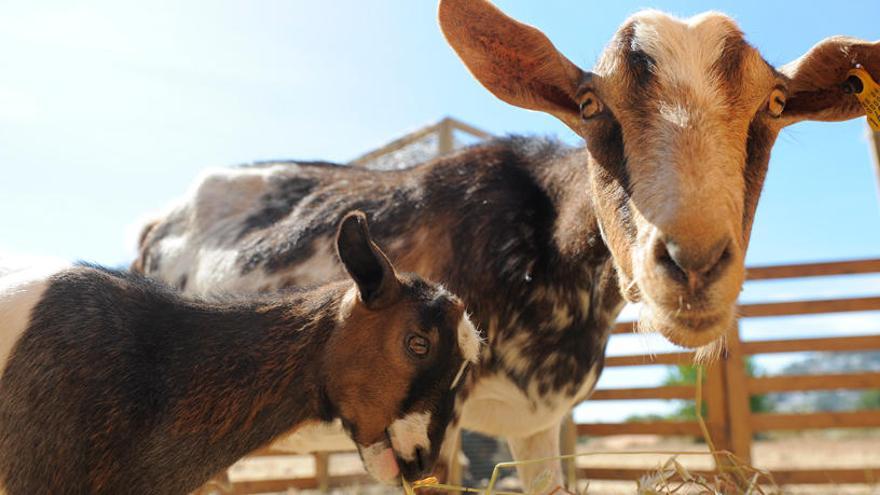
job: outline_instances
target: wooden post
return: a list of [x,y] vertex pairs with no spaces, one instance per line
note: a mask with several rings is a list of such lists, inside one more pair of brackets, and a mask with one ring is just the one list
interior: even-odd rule
[[751,454],[752,432],[750,422],[750,401],[744,357],[741,351],[741,342],[739,336],[739,328],[738,324],[732,328],[727,340],[727,355],[723,362],[725,375],[728,411],[728,420],[731,450],[743,463],[751,463]]
[[318,488],[321,493],[329,493],[329,458],[330,456],[328,452],[319,451],[313,454],[315,463],[315,477],[317,482]]
[[437,157],[451,153],[454,149],[454,137],[453,132],[454,130],[452,120],[449,117],[442,119],[438,126],[438,134]]
[[[561,455],[568,455],[575,454],[576,452],[578,434],[576,425],[573,418],[573,413],[569,413],[563,420],[561,427]],[[577,472],[576,459],[572,459],[563,461],[563,468],[568,489],[573,492],[576,492],[577,486]]]
[[723,359],[704,367],[705,377],[702,396],[707,410],[705,419],[713,445],[716,450],[722,450],[733,451],[729,427],[728,406],[726,396],[726,389],[724,368],[725,364]]

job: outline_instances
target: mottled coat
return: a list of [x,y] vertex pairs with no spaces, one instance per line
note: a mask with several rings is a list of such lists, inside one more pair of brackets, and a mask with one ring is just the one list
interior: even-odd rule
[[[840,88],[850,67],[858,63],[880,77],[880,44],[842,37],[829,38],[789,65],[776,69],[762,59],[730,18],[715,12],[681,20],[656,11],[639,12],[622,25],[591,71],[583,70],[564,57],[541,31],[511,19],[486,0],[441,0],[439,18],[444,35],[476,79],[500,99],[517,106],[554,115],[585,139],[586,148],[568,149],[549,140],[519,138],[499,139],[406,171],[378,172],[321,164],[282,162],[208,172],[185,201],[145,231],[135,267],[196,293],[216,291],[264,291],[331,278],[341,273],[326,250],[328,228],[346,208],[359,207],[374,215],[378,240],[396,263],[444,282],[462,296],[488,342],[462,417],[463,426],[508,438],[515,458],[537,458],[558,454],[558,423],[574,404],[588,396],[599,374],[609,330],[625,299],[642,303],[641,324],[678,344],[714,353],[735,322],[735,304],[745,276],[745,253],[773,142],[782,127],[804,120],[846,120],[863,114],[855,97]],[[563,482],[558,463],[537,464],[520,469],[526,484],[547,466],[555,469],[556,481]]]

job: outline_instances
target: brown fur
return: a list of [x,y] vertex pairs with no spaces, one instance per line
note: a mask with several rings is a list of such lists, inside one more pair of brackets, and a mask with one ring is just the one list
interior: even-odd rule
[[[591,73],[583,71],[564,58],[539,31],[507,17],[487,1],[442,0],[439,19],[448,41],[480,82],[501,99],[519,106],[551,112],[583,136],[591,153],[592,191],[599,207],[597,213],[627,296],[647,302],[641,321],[646,327],[658,329],[674,342],[688,346],[706,345],[722,336],[733,325],[733,307],[744,278],[744,260],[755,206],[766,167],[766,150],[755,147],[759,142],[768,150],[782,126],[807,117],[831,121],[860,115],[856,99],[839,89],[847,70],[858,62],[880,72],[880,45],[847,38],[830,38],[780,72],[769,66],[745,40],[733,20],[713,12],[682,21],[652,10],[637,14],[624,24]],[[768,101],[773,90],[785,87],[792,97],[781,119],[767,113]],[[604,110],[597,116],[579,120],[578,101],[557,98],[559,94],[580,95]]]
[[[421,452],[395,452],[401,474],[411,482],[428,473],[436,459],[448,425],[457,421],[456,387],[450,386],[464,363],[472,361],[475,349],[465,349],[459,326],[467,322],[462,302],[444,289],[411,274],[398,274],[370,238],[363,212],[344,217],[337,236],[339,257],[355,282],[341,281],[311,289],[229,302],[193,301],[139,277],[94,267],[78,267],[54,274],[6,365],[0,384],[0,485],[11,495],[39,493],[187,493],[244,455],[309,422],[341,419],[359,447],[390,446],[387,432],[410,415],[428,415],[423,435]],[[406,344],[413,335],[430,342],[424,355],[413,355]],[[476,335],[466,335],[472,344],[478,344]]]

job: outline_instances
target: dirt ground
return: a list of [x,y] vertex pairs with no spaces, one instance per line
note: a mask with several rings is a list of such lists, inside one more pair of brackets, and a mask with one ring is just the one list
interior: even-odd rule
[[[849,432],[845,435],[785,436],[755,441],[753,449],[753,465],[763,469],[880,468],[880,431],[868,433]],[[624,453],[651,450],[705,452],[706,446],[686,439],[673,439],[650,436],[618,436],[580,443],[578,452],[588,452],[593,454],[579,459],[578,465],[584,467],[603,467],[638,468],[650,472],[669,459],[670,455],[630,455]],[[232,467],[229,473],[231,481],[309,477],[314,475],[314,459],[310,456],[285,456],[243,460]],[[796,495],[880,495],[880,480],[874,485],[806,485],[781,487],[784,493]],[[579,488],[595,495],[635,494],[635,483],[591,480],[587,489],[587,481],[581,481]],[[330,476],[363,473],[358,455],[352,454],[333,454],[330,459]],[[689,469],[712,469],[714,464],[708,455],[696,456],[681,455],[676,459]],[[364,494],[375,495],[395,493],[400,491],[377,486],[357,486],[333,491],[338,494]],[[505,488],[514,488],[517,483],[513,477],[505,482]]]

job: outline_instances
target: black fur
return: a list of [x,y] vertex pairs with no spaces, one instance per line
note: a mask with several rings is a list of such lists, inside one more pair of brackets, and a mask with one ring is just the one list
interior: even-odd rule
[[[494,319],[499,333],[487,336],[490,344],[487,359],[476,372],[490,374],[503,371],[525,390],[533,379],[539,382],[542,392],[576,393],[589,369],[601,361],[607,334],[621,302],[608,250],[600,238],[588,190],[586,151],[570,149],[550,139],[511,137],[482,144],[449,157],[406,170],[382,172],[348,167],[301,165],[278,173],[279,184],[293,179],[316,184],[289,214],[262,229],[255,229],[228,247],[238,250],[242,275],[261,269],[268,275],[281,275],[314,254],[314,242],[328,238],[340,216],[355,207],[370,214],[372,234],[393,262],[416,251],[448,244],[452,252],[448,260],[438,258],[429,277],[441,281],[464,300],[478,327],[486,332]],[[499,359],[500,346],[522,331],[530,334],[528,347],[518,350],[529,360],[526,368],[517,369]],[[429,246],[413,245],[409,236],[422,226],[441,225]],[[570,323],[562,327],[555,326],[552,316],[555,307],[562,307],[573,316]],[[162,238],[153,236],[143,252],[148,252]],[[575,220],[560,226],[562,212]],[[582,293],[589,293],[590,307],[583,306]],[[546,360],[550,356],[560,356],[552,366]],[[175,229],[186,225],[169,218]],[[621,150],[612,150],[609,156],[622,157]],[[626,184],[625,174],[616,178]],[[540,296],[547,289],[553,294]]]
[[[353,332],[338,333],[340,302],[353,285],[348,281],[332,283],[313,289],[291,290],[272,296],[251,296],[246,300],[207,301],[183,298],[173,290],[144,277],[93,266],[81,266],[53,275],[41,300],[33,309],[30,324],[14,348],[0,381],[0,485],[11,495],[41,493],[64,494],[182,494],[192,491],[243,456],[306,421],[329,421],[345,414],[327,388],[339,365],[328,360],[329,349],[350,342]],[[431,435],[437,446],[420,466],[399,461],[401,470],[415,480],[434,464],[443,432],[454,415],[449,384],[463,359],[457,345],[453,306],[461,318],[461,304],[447,292],[412,275],[404,275],[399,282],[397,303],[411,305],[418,321],[440,335],[434,357],[421,364],[402,404],[393,399],[390,414],[402,415],[432,409]],[[357,346],[377,346],[372,352],[381,360],[390,329],[379,332],[361,332]],[[370,374],[348,362],[350,373]]]

